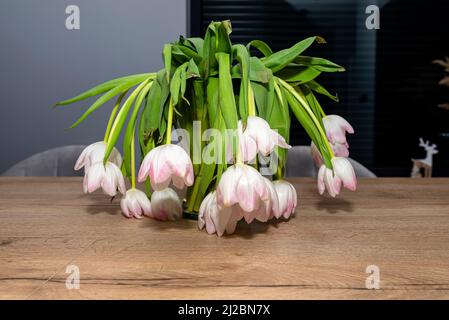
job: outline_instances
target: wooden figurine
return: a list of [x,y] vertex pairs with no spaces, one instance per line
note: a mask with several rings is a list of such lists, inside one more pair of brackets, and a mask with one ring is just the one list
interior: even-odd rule
[[426,157],[422,159],[411,159],[413,166],[411,173],[411,178],[420,178],[425,177],[427,178],[432,176],[433,155],[438,153],[437,146],[436,144],[429,145],[429,141],[423,142],[425,141],[421,138],[418,140],[420,141],[419,146],[423,147],[426,151]]

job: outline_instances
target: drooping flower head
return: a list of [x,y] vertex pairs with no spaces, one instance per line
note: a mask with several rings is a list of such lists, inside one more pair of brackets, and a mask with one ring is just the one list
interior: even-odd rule
[[[75,164],[74,169],[79,170],[84,167],[86,172],[88,171],[91,165],[98,162],[103,161],[107,147],[107,143],[104,141],[100,141],[92,144],[86,147],[82,152],[78,158]],[[113,163],[120,167],[122,163],[122,158],[119,151],[114,147],[108,160]]]
[[330,196],[334,197],[340,193],[341,187],[341,181],[339,177],[334,175],[334,172],[323,164],[320,168],[318,174],[317,185],[318,183],[318,190],[320,194],[323,194],[326,189]]
[[217,205],[216,191],[212,191],[204,198],[199,209],[198,224],[199,229],[201,230],[206,226],[206,231],[210,234],[218,233],[216,234],[221,237],[226,231],[228,234],[232,234],[235,230],[238,221],[242,219],[242,213],[233,209],[236,209],[232,207],[222,209]]
[[335,157],[331,160],[333,167],[335,175],[340,178],[344,186],[351,191],[355,191],[357,186],[357,181],[355,173],[353,168],[351,164],[347,158],[341,157]]
[[145,193],[137,189],[134,188],[127,190],[125,196],[121,200],[120,204],[122,212],[126,217],[130,218],[134,217],[135,218],[141,218],[145,215],[150,216],[151,214],[151,205],[150,201]]
[[255,116],[248,116],[247,121],[246,128],[243,130],[241,121],[239,121],[239,129],[243,131],[239,134],[240,144],[241,150],[242,148],[243,161],[251,161],[256,157],[258,152],[266,156],[272,153],[276,146],[287,149],[292,147],[288,144],[287,144],[284,138],[269,126],[268,122],[262,118]]
[[334,157],[331,161],[333,166],[333,170],[329,169],[323,164],[320,168],[318,174],[318,181],[317,179],[319,193],[323,194],[326,189],[333,198],[341,192],[341,185],[352,191],[356,191],[357,181],[356,176],[353,168],[351,164],[347,158],[339,157]]
[[323,117],[322,121],[325,128],[326,134],[328,139],[331,144],[339,143],[340,144],[346,144],[347,142],[346,137],[346,133],[354,134],[354,130],[352,126],[343,117],[336,115],[328,115]]
[[123,195],[126,191],[124,179],[122,173],[120,169],[116,164],[109,161],[104,165],[102,160],[91,165],[87,171],[84,177],[83,185],[83,189],[85,193],[91,193],[100,188],[101,187],[104,193],[112,197],[117,194],[117,188]]
[[284,180],[278,180],[273,182],[274,188],[277,194],[278,199],[279,203],[279,214],[275,218],[282,216],[287,219],[294,213],[297,205],[297,198],[298,198],[296,190],[293,185],[288,182]]
[[237,163],[237,164],[230,166],[223,174],[217,188],[217,203],[221,208],[228,207],[238,204],[245,212],[251,212],[259,208],[261,201],[267,200],[269,196],[268,189],[262,175],[254,168],[248,165]]
[[189,156],[183,148],[177,145],[169,144],[165,144],[152,149],[145,157],[140,168],[138,175],[138,181],[141,182],[145,181],[146,177],[149,176],[152,188],[157,191],[167,188],[171,182],[179,189],[181,189],[185,186],[192,186],[194,179],[193,166]]
[[177,193],[173,189],[169,188],[165,188],[165,189],[153,192],[151,199],[151,205],[152,209],[149,216],[158,220],[166,221],[167,220],[176,220],[182,218],[183,209],[182,202]]
[[[346,133],[354,134],[354,130],[352,126],[343,118],[337,115],[330,115],[323,117],[322,121],[325,128],[326,134],[333,152],[336,157],[349,157],[349,145],[346,138]],[[311,145],[311,149],[312,157],[317,168],[323,166],[323,160],[321,155],[314,143],[312,141]]]

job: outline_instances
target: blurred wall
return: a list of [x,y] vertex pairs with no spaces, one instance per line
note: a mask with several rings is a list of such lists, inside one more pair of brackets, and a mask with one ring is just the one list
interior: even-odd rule
[[[116,77],[129,74],[156,71],[162,67],[161,51],[163,44],[174,40],[181,34],[186,35],[186,0],[180,0],[39,0],[1,0],[0,5],[0,173],[18,161],[40,151],[59,146],[71,144],[85,144],[102,139],[111,105],[105,105],[77,128],[66,130],[88,106],[85,102],[56,109],[49,108],[57,101],[71,97],[97,84]],[[80,10],[80,30],[67,30],[65,21],[68,15],[64,12],[69,5],[77,5]]]

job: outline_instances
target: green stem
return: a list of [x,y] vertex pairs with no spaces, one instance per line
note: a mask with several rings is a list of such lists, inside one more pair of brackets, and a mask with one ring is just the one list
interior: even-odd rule
[[279,78],[277,78],[278,80],[284,88],[288,90],[301,104],[304,108],[309,114],[316,126],[322,137],[326,147],[332,159],[334,155],[330,145],[328,141],[327,136],[318,120],[303,97],[300,96],[296,90],[286,82],[283,80]]
[[251,116],[255,116],[256,114],[255,106],[254,97],[253,91],[251,85],[249,85],[248,88],[248,115]]
[[236,153],[236,164],[241,164],[243,163],[241,155],[240,144],[239,138],[237,134],[236,140],[237,138],[237,142],[236,144],[237,148]]
[[192,192],[188,201],[187,210],[189,213],[193,213],[193,209],[196,201],[196,199],[199,189],[201,178],[201,173],[200,171],[200,175],[197,176],[195,180]]
[[136,173],[135,154],[135,132],[133,129],[133,133],[131,139],[131,182],[133,190],[135,187],[136,189]]
[[320,105],[319,107],[322,118],[324,118],[326,115],[324,111]]
[[166,144],[171,144],[171,137],[173,118],[173,103],[171,97],[170,98],[169,103],[169,107],[167,123],[167,127]]
[[104,137],[104,141],[107,142],[110,134],[113,123],[119,107],[124,96],[126,95],[127,91],[125,91],[119,96],[113,109],[109,118],[106,131]]

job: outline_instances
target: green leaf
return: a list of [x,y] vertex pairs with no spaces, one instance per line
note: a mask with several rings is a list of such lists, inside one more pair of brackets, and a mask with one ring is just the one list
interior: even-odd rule
[[331,159],[330,155],[324,142],[318,128],[313,120],[310,116],[308,112],[304,109],[305,107],[287,90],[281,86],[281,91],[283,92],[283,96],[286,97],[291,110],[295,116],[319,150],[327,167],[332,169]]
[[102,105],[117,95],[122,93],[127,90],[139,83],[142,82],[141,78],[134,78],[115,87],[106,93],[94,102],[76,122],[69,127],[73,128],[77,126],[88,117],[88,116]]
[[339,101],[339,99],[337,95],[333,95],[331,94],[323,87],[317,82],[313,80],[308,82],[307,83],[306,85],[312,90],[322,95],[324,95],[337,102]]
[[[185,91],[185,81],[186,81],[185,72],[187,68],[189,63],[187,62],[186,62],[180,66],[176,69],[170,82],[170,90],[171,98],[174,106],[178,103],[180,92],[182,87],[184,88],[184,91],[180,94],[183,95]],[[182,79],[182,73],[184,73],[184,79]],[[182,80],[184,80],[184,84],[183,85],[181,84]]]
[[345,68],[330,61],[322,58],[317,57],[301,56],[296,57],[293,62],[298,65],[305,66],[309,66],[313,67],[317,70],[323,72],[341,72],[345,71]]
[[273,112],[277,112],[279,111],[274,109],[275,97],[275,90],[274,83],[275,85],[274,77],[271,77],[271,79],[268,84],[267,97],[267,104],[266,117],[271,117],[271,116]]
[[228,53],[218,52],[216,56],[219,66],[219,93],[220,109],[226,125],[227,129],[237,129],[238,118],[237,115],[236,104],[234,98],[234,93],[230,71],[230,57]]
[[193,45],[195,49],[198,54],[202,54],[203,50],[204,40],[201,38],[195,37],[191,37],[193,38],[187,38],[187,42],[188,40]]
[[[285,138],[286,142],[289,143],[290,125],[291,122],[289,108],[287,98],[283,96],[282,92],[274,81],[274,87],[279,89],[273,91],[276,93],[272,104],[272,111],[266,119],[272,129],[277,130],[280,135]],[[277,147],[275,151],[278,158],[278,165],[282,168],[284,168],[286,160],[287,150],[282,148]]]
[[218,115],[219,111],[220,113],[219,106],[219,82],[218,78],[212,77],[211,76],[208,80],[207,85],[207,111],[209,118],[209,123],[214,123],[215,119],[217,119]]
[[314,79],[321,74],[321,72],[312,67],[296,66],[288,66],[276,73],[276,76],[288,82],[294,82],[298,84],[302,84],[310,81]]
[[272,55],[273,53],[272,49],[264,42],[260,40],[252,40],[247,44],[246,48],[250,51],[250,48],[253,47],[257,49],[259,51],[266,57],[268,57]]
[[130,81],[137,80],[137,84],[138,83],[150,77],[151,77],[152,73],[145,73],[141,74],[130,75],[122,77],[107,81],[92,88],[72,98],[62,101],[58,102],[55,106],[59,106],[71,104],[108,91],[117,86],[126,82]]
[[172,48],[171,44],[165,44],[163,48],[163,53],[164,67],[165,69],[167,82],[171,81],[170,80],[171,65],[172,59]]
[[180,45],[176,45],[173,47],[175,47],[185,55],[187,60],[194,59],[194,60],[196,63],[200,63],[202,60],[202,56],[193,50],[185,46]]
[[[269,83],[270,79],[272,73],[270,69],[266,68],[263,64],[258,58],[254,57],[250,57],[250,62],[249,67],[250,65],[249,76],[250,80],[254,82]],[[232,78],[234,78],[241,79],[242,75],[241,74],[241,70],[240,65],[235,65],[231,70]]]
[[149,91],[146,106],[143,113],[143,116],[148,119],[148,129],[153,130],[158,129],[160,121],[160,112],[162,105],[162,100],[164,100],[168,97],[163,97],[162,83],[166,83],[165,78],[165,71],[159,71],[157,78],[153,83]]
[[266,58],[263,58],[262,61],[265,66],[271,69],[274,73],[281,70],[295,59],[299,55],[307,49],[317,38],[315,37],[311,37],[299,42],[290,48],[279,51]]
[[112,127],[107,143],[107,147],[105,152],[104,161],[105,163],[108,159],[119,137],[130,109],[136,97],[147,84],[148,79],[139,85],[130,95],[124,103],[117,116]]
[[199,70],[197,65],[193,59],[192,58],[189,62],[187,70],[187,78],[200,77],[200,75]]
[[233,46],[233,50],[235,53],[236,58],[239,62],[242,73],[242,77],[240,85],[239,100],[239,113],[242,120],[245,124],[248,114],[248,103],[249,103],[248,99],[249,91],[248,92],[249,84],[249,80],[250,74],[249,76],[250,66],[250,58],[247,49],[242,44],[238,44]]
[[268,93],[267,85],[262,84],[257,82],[251,82],[252,89],[254,94],[256,105],[258,113],[259,116],[265,119],[266,117],[268,107],[267,103]]
[[298,87],[295,87],[295,90],[303,96],[304,96],[317,118],[318,119],[319,119],[323,129],[324,129],[324,127],[321,120],[324,115],[324,112],[321,106],[313,93],[313,91],[306,85],[302,85]]
[[216,26],[217,46],[216,52],[221,52],[226,53],[230,55],[232,61],[232,45],[229,36],[232,30],[231,25],[229,20],[221,22],[218,22]]
[[156,116],[158,117],[158,121],[157,125],[159,130],[160,135],[163,136],[162,132],[165,125],[165,130],[166,128],[166,122],[162,121],[164,114],[165,110],[166,110],[169,103],[170,90],[170,86],[168,82],[166,81],[165,77],[161,76],[163,77],[158,77],[158,82],[161,88],[161,95],[159,100],[155,101],[155,105],[157,102],[159,105],[154,111]]
[[126,129],[123,141],[123,162],[126,174],[129,176],[131,175],[131,149],[132,137],[135,133],[135,128],[137,120],[138,115],[142,105],[142,103],[148,92],[153,82],[150,82],[140,91],[138,95]]
[[200,72],[205,80],[209,77],[211,71],[213,70],[217,63],[215,56],[216,48],[216,37],[213,25],[209,25],[206,31],[204,40],[203,49],[203,53],[202,55],[203,59],[199,66]]
[[180,50],[178,46],[173,46],[172,49],[171,53],[172,57],[172,65],[179,65],[184,63],[190,60],[190,57]]

